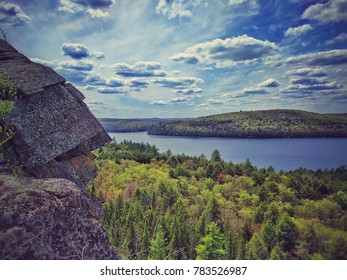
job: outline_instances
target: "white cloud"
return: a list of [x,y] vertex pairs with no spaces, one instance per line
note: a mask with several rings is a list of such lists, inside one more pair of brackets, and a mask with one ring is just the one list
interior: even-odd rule
[[178,54],[171,58],[172,60],[184,62],[184,63],[195,62],[214,65],[219,68],[231,67],[238,64],[255,62],[274,53],[278,48],[275,43],[270,42],[266,40],[264,41],[253,38],[246,35],[224,39],[216,39],[210,42],[200,43],[188,48],[182,53]]
[[258,7],[258,1],[256,0],[229,0],[228,3],[229,5],[234,6],[240,5],[244,5],[246,4],[250,6],[248,7],[254,7],[252,8]]
[[177,98],[173,98],[169,100],[169,103],[174,104],[188,104],[188,103],[191,99],[187,97],[175,97]]
[[31,21],[31,17],[26,14],[21,8],[21,7],[15,4],[9,3],[6,1],[2,0],[1,2],[0,0],[0,23],[4,23],[13,25],[14,26],[20,26],[25,24]]
[[167,105],[168,103],[168,102],[161,100],[158,100],[150,102],[151,105]]
[[107,10],[111,8],[115,2],[115,0],[59,0],[59,4],[60,4],[57,9],[59,11],[71,13],[73,14],[79,12],[84,12],[88,14],[92,17],[100,18],[101,17],[105,17],[109,15],[109,13]]
[[208,102],[208,104],[215,105],[219,105],[224,104],[224,102],[220,100],[216,99],[209,99]]
[[100,51],[96,50],[94,51],[92,51],[91,56],[96,58],[97,59],[104,59],[105,57],[104,53]]
[[311,66],[315,66],[334,65],[343,64],[347,63],[347,49],[343,49],[339,50],[333,50],[320,52],[310,53],[307,54],[290,57],[287,60],[288,63],[293,64],[302,64]]
[[229,5],[239,5],[244,3],[248,1],[246,0],[229,0]]
[[100,93],[105,94],[126,94],[130,93],[130,92],[128,88],[118,87],[99,87],[97,91]]
[[272,78],[271,78],[269,79],[268,79],[258,84],[258,87],[278,87],[280,85],[279,81],[276,80]]
[[309,24],[304,24],[304,25],[296,27],[292,27],[288,28],[286,32],[284,34],[285,37],[287,37],[291,36],[296,37],[301,35],[313,29],[311,25]]
[[243,91],[243,93],[248,94],[269,94],[270,92],[270,91],[262,87],[259,87],[255,86],[257,87],[253,87],[245,88]]
[[200,4],[201,0],[159,0],[158,4],[156,8],[157,13],[162,14],[168,17],[168,19],[173,19],[177,17],[180,18],[189,18],[193,16],[192,11],[192,9]]
[[347,40],[347,33],[342,33],[332,39],[331,40],[327,40],[326,43],[328,45],[339,43],[343,42]]
[[144,61],[140,61],[133,64],[121,63],[117,63],[110,66],[110,69],[116,74],[125,77],[163,77],[167,75],[168,74],[164,71],[160,70],[161,66],[161,64],[156,62]]
[[200,93],[202,92],[202,89],[198,87],[193,85],[193,86],[183,89],[176,90],[176,94],[190,95]]
[[68,61],[62,62],[61,61],[60,66],[67,69],[71,69],[79,71],[89,71],[93,70],[94,64],[91,62],[78,61],[74,60],[72,60]]
[[293,70],[287,71],[286,74],[290,75],[299,76],[303,76],[318,77],[322,77],[327,75],[325,71],[320,67],[311,68],[307,67],[303,68],[301,68]]
[[188,89],[197,88],[196,85],[202,83],[203,81],[202,79],[194,77],[168,77],[166,78],[159,78],[154,81],[154,83],[159,85],[162,87],[170,88],[175,89],[184,90],[188,88]]
[[302,15],[302,19],[308,19],[315,20],[323,24],[327,24],[327,23],[347,21],[347,4],[346,0],[330,0],[325,3],[320,3],[314,4],[307,8]]

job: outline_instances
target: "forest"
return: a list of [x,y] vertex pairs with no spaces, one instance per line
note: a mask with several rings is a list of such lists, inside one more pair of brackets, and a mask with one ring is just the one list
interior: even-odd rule
[[102,118],[99,119],[99,121],[105,129],[106,131],[111,132],[136,132],[147,131],[153,126],[157,124],[163,123],[175,120],[178,120],[176,119],[168,119],[152,118],[124,119]]
[[182,136],[217,137],[260,138],[276,138],[299,137],[347,137],[347,114],[320,114],[297,110],[264,110],[262,111],[245,111],[215,115],[204,117],[178,120],[162,123],[155,124],[149,128],[148,133],[155,135]]
[[96,179],[88,188],[89,192],[103,201],[104,209],[102,223],[116,252],[124,259],[211,259],[266,260],[303,259],[307,260],[328,259],[347,259],[347,169],[345,165],[333,170],[315,170],[299,169],[288,172],[277,172],[272,168],[258,168],[252,165],[250,160],[237,164],[223,161],[218,150],[214,150],[209,159],[203,155],[196,157],[183,154],[173,155],[170,150],[160,153],[156,147],[148,144],[126,141],[118,143],[114,140],[95,152],[99,170]]

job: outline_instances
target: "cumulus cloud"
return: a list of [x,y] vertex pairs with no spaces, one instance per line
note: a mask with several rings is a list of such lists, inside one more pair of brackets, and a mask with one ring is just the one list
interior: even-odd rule
[[336,82],[328,82],[330,83],[320,84],[303,84],[291,85],[281,91],[284,93],[294,93],[307,94],[311,94],[315,92],[313,91],[328,91],[340,89],[344,86],[341,85]]
[[129,79],[114,76],[106,80],[105,83],[101,84],[102,86],[98,88],[98,93],[110,94],[114,93],[115,94],[125,94],[133,92],[137,92],[141,91],[149,86],[149,82],[146,81],[142,79],[137,78],[133,78]]
[[295,78],[290,80],[290,83],[293,84],[310,85],[326,84],[329,83],[329,80],[325,78],[306,77],[301,77],[299,78]]
[[101,59],[105,58],[104,54],[100,51],[95,50],[95,51],[90,52],[89,48],[84,44],[78,43],[65,43],[62,45],[62,49],[63,55],[68,56],[75,59],[81,59],[85,58],[92,57],[99,59]]
[[342,33],[332,39],[326,41],[326,44],[329,45],[330,45],[343,42],[347,40],[347,33]]
[[329,94],[335,93],[344,86],[334,81],[330,81],[326,78],[326,74],[319,68],[303,68],[296,70],[287,72],[287,74],[294,76],[294,78],[290,79],[290,85],[282,90],[281,92],[287,94],[292,94],[293,97],[299,97],[303,95],[311,95],[318,92],[331,93]]
[[279,81],[276,80],[272,78],[270,78],[254,86],[248,87],[243,89],[243,94],[247,94],[251,95],[256,94],[267,94],[271,93],[269,89],[270,88],[278,87],[280,85]]
[[258,87],[278,87],[280,85],[279,81],[276,80],[272,78],[271,78],[269,79],[268,79],[258,84]]
[[302,18],[305,19],[315,20],[323,24],[338,22],[347,21],[347,2],[344,0],[330,0],[325,3],[320,3],[314,4],[308,7],[302,14]]
[[62,50],[64,55],[69,56],[75,59],[80,59],[85,58],[90,56],[89,50],[85,44],[73,43],[64,43],[62,46]]
[[188,64],[197,64],[199,61],[195,54],[182,53],[175,55],[170,58],[171,60],[180,62]]
[[293,64],[302,64],[310,66],[315,66],[334,65],[343,64],[347,63],[347,49],[343,49],[339,50],[333,50],[320,52],[310,53],[307,54],[290,57],[287,60],[288,63]]
[[224,102],[220,100],[216,99],[209,99],[208,102],[208,104],[215,105],[220,105],[224,104]]
[[150,102],[151,105],[160,105],[161,106],[169,104],[168,103],[168,102],[161,100],[158,100]]
[[88,14],[92,17],[96,17],[97,18],[101,17],[105,17],[109,15],[108,9],[110,9],[115,2],[115,0],[59,0],[58,12],[59,11],[71,13],[84,12]]
[[118,63],[111,66],[110,69],[116,74],[125,77],[163,77],[167,75],[168,74],[164,71],[160,70],[161,66],[161,64],[156,62],[151,62],[141,61],[131,65],[126,63]]
[[177,98],[173,98],[169,100],[169,103],[174,104],[187,104],[191,99],[187,97],[175,97]]
[[191,95],[199,93],[203,92],[202,91],[202,89],[196,86],[193,86],[183,89],[176,90],[177,95],[178,94],[187,95]]
[[75,70],[80,71],[89,71],[93,70],[94,65],[90,62],[76,61],[77,60],[73,61],[66,61],[59,64],[63,67],[63,68]]
[[125,80],[117,77],[112,77],[106,80],[106,85],[109,87],[121,87],[125,86]]
[[105,59],[105,56],[103,52],[96,50],[94,51],[92,51],[91,56],[96,58],[97,59],[102,60],[100,59]]
[[304,24],[304,25],[296,27],[292,27],[288,28],[286,32],[284,34],[285,37],[287,37],[291,36],[296,37],[301,35],[313,29],[311,25],[309,24]]
[[26,14],[21,8],[21,7],[15,4],[9,3],[6,1],[0,1],[0,23],[4,23],[9,24],[15,26],[21,26],[31,21],[31,17]]
[[105,80],[100,74],[92,72],[87,72],[64,68],[56,68],[55,70],[63,77],[67,80],[73,83],[80,84],[92,84],[96,85],[105,84]]
[[200,4],[201,0],[159,0],[158,4],[156,8],[156,12],[160,14],[164,15],[168,17],[168,19],[181,18],[188,18],[192,17],[192,9]]
[[105,94],[124,94],[122,95],[130,93],[129,89],[120,87],[121,88],[113,87],[100,87],[96,90],[100,93]]
[[196,85],[202,83],[203,81],[202,79],[194,77],[173,77],[169,78],[159,78],[154,81],[154,83],[159,85],[162,87],[170,88],[174,89],[183,90],[190,88],[188,89],[197,88]]
[[268,94],[271,92],[265,88],[259,87],[248,87],[250,88],[245,88],[243,91],[244,94]]
[[287,71],[286,74],[296,76],[301,76],[318,77],[322,77],[327,75],[325,71],[320,67],[311,68],[307,67],[303,68],[301,68],[293,70]]
[[238,5],[243,4],[247,2],[247,0],[229,0],[229,5]]
[[141,79],[133,78],[129,80],[128,79],[127,83],[129,87],[136,88],[147,88],[149,86],[149,82],[146,82],[148,81]]
[[198,44],[187,49],[183,52],[171,57],[172,60],[187,63],[196,62],[207,64],[216,65],[216,67],[221,68],[234,66],[240,63],[248,63],[257,61],[274,53],[278,48],[275,43],[270,42],[266,40],[264,41],[253,38],[246,35],[224,39],[216,39],[212,41]]

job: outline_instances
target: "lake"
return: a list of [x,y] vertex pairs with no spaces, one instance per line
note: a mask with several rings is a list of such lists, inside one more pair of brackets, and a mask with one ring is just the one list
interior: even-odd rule
[[183,137],[161,136],[149,135],[145,132],[136,132],[132,133],[110,133],[108,134],[118,142],[125,140],[130,140],[134,142],[141,142],[148,143],[157,147],[161,153],[170,149],[173,154],[184,153],[184,154],[198,156],[202,154],[209,158],[214,149],[218,149],[225,161],[230,161],[234,163],[239,163],[250,159],[253,165],[260,167],[266,167],[273,166],[277,171],[282,170],[287,171],[296,169],[300,167],[316,170],[316,169],[335,168],[341,165],[347,165],[347,138],[313,138],[257,139],[244,139],[209,137]]

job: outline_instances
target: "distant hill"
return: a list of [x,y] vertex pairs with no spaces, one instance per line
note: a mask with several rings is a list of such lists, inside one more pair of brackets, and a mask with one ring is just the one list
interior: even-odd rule
[[103,118],[98,119],[107,132],[136,132],[147,131],[154,125],[155,125],[171,121],[177,120],[179,119],[168,119],[150,118],[146,118],[140,119],[142,118],[130,119],[121,119]]
[[221,114],[203,117],[177,120],[173,121],[160,122],[152,126],[148,129],[148,133],[154,135],[181,136],[218,137],[253,138],[274,138],[297,137],[347,137],[347,114],[321,114],[296,110],[285,110],[280,110],[244,111],[238,112]]

